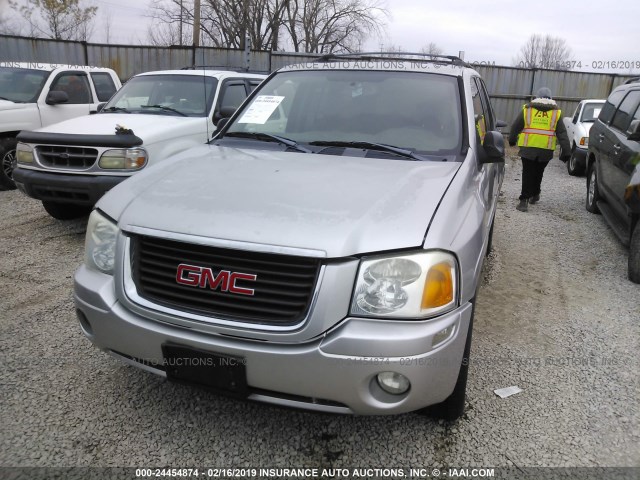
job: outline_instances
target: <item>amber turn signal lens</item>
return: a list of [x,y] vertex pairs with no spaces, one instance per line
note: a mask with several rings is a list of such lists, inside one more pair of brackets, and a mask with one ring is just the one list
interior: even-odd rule
[[449,304],[454,298],[454,283],[452,266],[447,262],[441,262],[432,266],[428,271],[422,297],[421,309],[430,309],[439,307]]

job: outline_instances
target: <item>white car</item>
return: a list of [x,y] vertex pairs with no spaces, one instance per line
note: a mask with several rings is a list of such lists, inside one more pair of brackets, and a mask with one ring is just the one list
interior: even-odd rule
[[143,73],[131,78],[97,114],[76,118],[31,132],[23,132],[18,136],[17,163],[14,178],[19,189],[31,197],[41,200],[46,211],[56,219],[68,219],[86,215],[104,193],[137,172],[194,146],[203,144],[211,138],[219,119],[231,115],[253,89],[261,83],[266,75],[206,70],[174,70]]
[[15,188],[12,178],[15,159],[16,136],[22,130],[32,130],[65,120],[95,112],[99,102],[105,102],[121,87],[121,83],[115,71],[111,69],[85,66],[63,65],[23,62],[5,62],[0,63],[0,166],[0,190]]
[[568,172],[570,175],[577,176],[583,174],[585,169],[588,146],[589,132],[591,127],[597,118],[606,100],[596,99],[585,99],[580,102],[577,107],[572,118],[564,117],[565,126],[571,143],[571,155],[570,160],[566,162]]

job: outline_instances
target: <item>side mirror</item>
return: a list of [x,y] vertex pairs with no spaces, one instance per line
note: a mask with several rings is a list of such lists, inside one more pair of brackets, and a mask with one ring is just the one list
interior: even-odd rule
[[67,93],[63,91],[56,91],[54,90],[49,92],[46,98],[45,103],[49,105],[54,105],[68,102],[69,98]]
[[504,139],[501,133],[496,131],[486,132],[482,146],[481,159],[481,163],[489,163],[504,162],[505,158]]
[[97,105],[96,112],[101,112],[104,108],[107,103],[108,102],[102,102]]
[[628,140],[633,141],[640,141],[640,120],[635,120],[631,122],[631,123],[628,130],[627,129],[628,136]]
[[235,112],[237,108],[226,106],[228,107],[223,107],[219,110],[220,111],[215,113],[214,118],[214,122],[218,122],[222,119],[227,119],[231,117]]

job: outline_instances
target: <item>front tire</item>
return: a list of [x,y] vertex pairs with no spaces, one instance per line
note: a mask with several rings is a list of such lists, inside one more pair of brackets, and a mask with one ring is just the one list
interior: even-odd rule
[[13,170],[15,169],[16,159],[16,148],[17,142],[15,138],[8,138],[3,140],[0,149],[0,190],[12,190],[16,188],[13,178]]
[[601,198],[598,188],[597,179],[597,172],[595,162],[590,165],[587,175],[587,189],[586,202],[585,206],[587,211],[591,212],[596,214],[600,212],[598,208],[597,203]]
[[635,283],[640,283],[640,220],[636,225],[632,234],[629,247],[628,270],[628,276],[629,280]]
[[566,162],[567,168],[569,175],[574,176],[579,176],[584,173],[584,169],[578,165],[576,154],[575,155],[576,150],[576,146],[574,145],[571,151],[570,159]]
[[44,208],[51,217],[60,220],[69,220],[79,218],[88,215],[91,211],[91,207],[75,205],[76,204],[68,204],[49,201],[43,201],[42,203]]

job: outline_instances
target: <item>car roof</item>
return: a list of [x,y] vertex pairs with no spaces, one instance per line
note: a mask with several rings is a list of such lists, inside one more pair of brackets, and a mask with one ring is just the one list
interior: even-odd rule
[[60,64],[56,64],[37,62],[22,62],[2,61],[0,64],[0,68],[16,68],[45,71],[64,70],[102,71],[112,71],[111,69],[99,67],[80,65]]
[[434,55],[404,52],[377,52],[369,53],[342,54],[338,55],[330,54],[319,57],[310,56],[308,61],[283,67],[278,71],[315,70],[344,70],[393,71],[432,73],[451,76],[463,76],[470,74],[480,75],[475,70],[459,58],[454,56]]
[[209,76],[221,79],[229,77],[234,77],[265,79],[267,75],[223,70],[210,70],[205,68],[196,70],[190,69],[170,70],[166,70],[146,72],[135,75],[135,77],[143,76],[162,75],[171,75],[194,76]]

